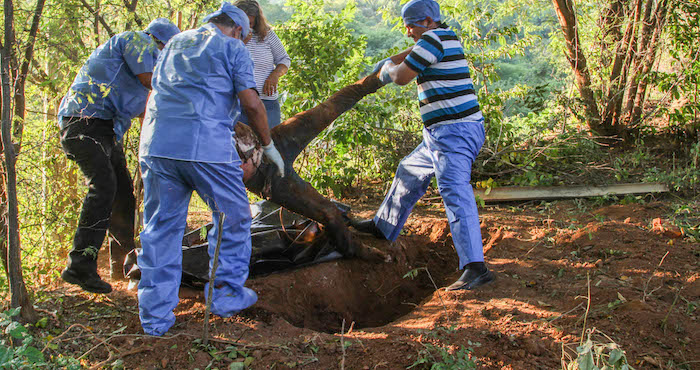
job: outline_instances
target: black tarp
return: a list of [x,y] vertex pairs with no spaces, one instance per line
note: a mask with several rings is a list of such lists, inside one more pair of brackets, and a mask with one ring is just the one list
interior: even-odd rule
[[[335,248],[319,223],[287,210],[271,202],[262,200],[251,205],[252,222],[251,227],[252,250],[250,268],[250,276],[263,275],[310,265],[341,258],[342,256]],[[209,277],[209,265],[208,244],[206,238],[207,231],[214,225],[210,224],[188,232],[184,235],[182,244],[183,262],[182,284],[201,289]],[[126,276],[132,280],[137,280],[141,277],[137,264],[135,251],[131,251],[125,262]],[[333,202],[346,218],[351,207],[338,202]]]

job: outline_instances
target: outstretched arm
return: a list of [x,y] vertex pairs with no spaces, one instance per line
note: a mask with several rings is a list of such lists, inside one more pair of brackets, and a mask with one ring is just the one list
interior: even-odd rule
[[397,65],[392,62],[385,63],[380,72],[381,79],[385,82],[389,81],[384,81],[384,76],[388,75],[391,80],[398,85],[405,85],[417,77],[418,73],[412,69],[405,63],[401,63]]
[[405,58],[409,55],[413,48],[413,46],[410,46],[410,47],[403,51],[397,54],[390,57],[390,58],[393,63],[398,65],[398,64],[402,63]]

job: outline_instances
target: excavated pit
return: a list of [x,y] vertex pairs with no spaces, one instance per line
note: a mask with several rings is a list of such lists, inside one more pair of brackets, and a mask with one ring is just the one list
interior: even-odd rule
[[[356,259],[332,261],[296,270],[274,274],[249,280],[248,285],[259,293],[257,308],[279,315],[294,326],[330,333],[340,332],[345,319],[345,331],[352,325],[355,329],[384,326],[417,308],[425,298],[436,291],[430,276],[438,287],[444,287],[448,281],[456,276],[457,258],[451,244],[445,240],[449,231],[446,224],[425,225],[425,232],[401,237],[393,243],[362,236],[360,240],[365,243],[391,254],[392,262],[376,263]],[[415,277],[406,276],[408,272],[417,269]]]

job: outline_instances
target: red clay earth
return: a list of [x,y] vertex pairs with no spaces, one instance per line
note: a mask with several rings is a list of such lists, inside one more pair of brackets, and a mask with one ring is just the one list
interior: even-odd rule
[[[458,355],[469,349],[479,368],[500,369],[560,369],[563,349],[569,357],[578,345],[584,329],[596,329],[591,337],[599,343],[617,342],[634,368],[697,368],[700,364],[700,328],[697,307],[700,303],[699,247],[666,220],[671,212],[667,202],[592,207],[592,202],[563,201],[539,204],[489,206],[481,211],[487,262],[497,275],[497,281],[477,291],[446,292],[440,289],[458,278],[457,259],[440,203],[419,205],[409,220],[404,234],[393,244],[362,235],[363,242],[386,251],[394,258],[391,263],[372,263],[359,260],[342,260],[250,280],[248,285],[260,295],[258,304],[232,318],[211,317],[210,346],[201,346],[205,308],[201,292],[184,291],[176,311],[177,323],[165,339],[141,336],[136,293],[127,289],[127,283],[114,282],[116,291],[106,296],[91,295],[63,284],[45,294],[37,306],[50,316],[49,327],[36,333],[54,332],[50,353],[81,357],[84,365],[110,368],[113,363],[128,369],[224,369],[247,365],[251,368],[358,369],[401,369],[422,360],[442,362],[440,353]],[[368,217],[376,207],[377,200],[353,205],[354,216]]]

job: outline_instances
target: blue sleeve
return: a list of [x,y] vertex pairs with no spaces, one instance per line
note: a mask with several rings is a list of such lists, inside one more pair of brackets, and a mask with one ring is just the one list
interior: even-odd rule
[[238,40],[231,40],[239,42],[232,42],[228,43],[231,57],[227,58],[230,64],[229,66],[234,86],[234,90],[236,95],[242,91],[250,88],[255,89],[256,87],[254,76],[253,62],[249,50]]
[[159,52],[155,44],[147,34],[139,32],[130,32],[123,34],[124,38],[122,56],[129,69],[135,76],[143,73],[152,73],[154,69]]

